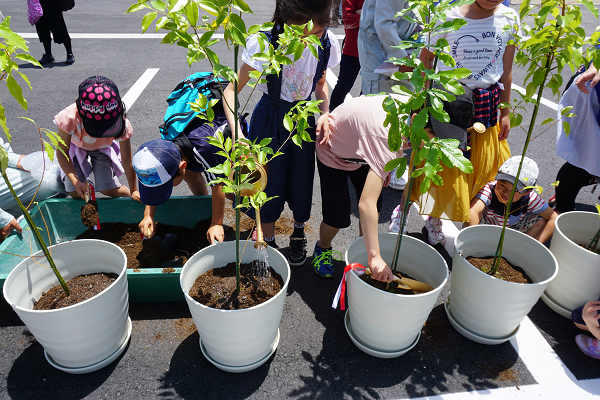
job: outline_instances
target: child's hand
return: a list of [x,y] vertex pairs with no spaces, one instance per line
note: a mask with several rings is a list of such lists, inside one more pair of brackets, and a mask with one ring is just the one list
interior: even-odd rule
[[87,193],[87,189],[85,183],[81,182],[82,181],[77,181],[77,182],[73,184],[80,199],[85,199],[86,193]]
[[319,118],[317,122],[317,126],[316,131],[317,135],[316,140],[318,147],[321,147],[329,143],[329,112],[323,112]]
[[592,64],[584,73],[583,73],[577,78],[576,85],[580,91],[586,94],[590,94],[586,86],[586,82],[591,81],[590,87],[593,88],[600,82],[600,74]]
[[218,242],[223,242],[224,240],[224,233],[223,226],[219,224],[211,224],[207,232],[207,238],[210,244],[214,244],[216,240]]
[[596,313],[600,310],[600,301],[590,301],[585,304],[582,310],[582,316],[584,321],[588,327],[592,326],[595,327],[599,327],[599,323],[598,321],[600,318],[600,314]]
[[393,275],[391,269],[380,256],[376,256],[371,259],[369,263],[369,267],[372,272],[372,278],[380,281],[387,282],[391,282],[393,279]]
[[146,237],[150,237],[153,236],[155,229],[155,223],[153,219],[149,216],[145,216],[143,220],[139,223],[138,227],[141,234]]
[[11,222],[10,222],[4,227],[0,229],[0,240],[4,240],[5,239],[12,233],[13,229],[17,231],[20,235],[22,233],[22,229],[20,225],[18,223],[14,217]]
[[140,195],[138,189],[131,193],[131,195],[132,199],[141,203],[141,200]]
[[383,183],[383,187],[388,187],[389,184],[391,180],[391,174],[396,172],[394,171],[390,172],[388,172],[386,177]]

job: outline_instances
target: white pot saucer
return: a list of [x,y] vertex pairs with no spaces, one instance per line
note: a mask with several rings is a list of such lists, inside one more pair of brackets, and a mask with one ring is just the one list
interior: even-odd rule
[[63,366],[55,362],[49,354],[45,350],[44,353],[46,358],[49,363],[54,367],[65,372],[73,374],[83,374],[93,372],[98,370],[108,365],[118,358],[123,352],[127,346],[130,340],[132,331],[132,325],[130,317],[128,315],[127,326],[127,335],[125,339],[119,348],[115,352],[105,359],[97,363],[84,367],[72,368]]
[[344,322],[346,330],[352,341],[359,349],[368,354],[375,357],[380,358],[395,358],[403,355],[415,347],[419,340],[421,335],[420,331],[412,344],[406,348],[398,351],[389,352],[376,350],[369,347],[357,338],[354,333],[351,326],[350,321],[350,315],[348,311],[346,311]]
[[555,302],[548,296],[547,296],[545,292],[544,292],[541,297],[544,303],[551,309],[560,315],[570,320],[571,318],[572,311],[562,307],[562,306]]
[[202,353],[206,359],[216,367],[224,371],[234,373],[241,373],[250,371],[256,369],[262,365],[273,355],[277,348],[279,343],[280,337],[280,332],[278,328],[276,337],[271,347],[271,351],[264,357],[260,360],[254,363],[243,366],[230,366],[222,364],[218,362],[211,358],[202,342],[202,339],[200,338],[199,342]]
[[492,345],[496,345],[501,344],[511,339],[516,336],[520,329],[520,324],[513,333],[506,337],[498,339],[488,338],[474,333],[461,326],[457,320],[455,320],[451,313],[450,304],[450,293],[449,293],[444,303],[444,307],[449,320],[452,326],[460,333],[465,337],[471,340],[481,344]]

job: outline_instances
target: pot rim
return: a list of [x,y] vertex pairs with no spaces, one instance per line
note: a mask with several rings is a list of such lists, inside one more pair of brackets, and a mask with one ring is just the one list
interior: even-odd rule
[[471,229],[480,229],[484,228],[499,229],[503,229],[499,226],[491,225],[476,225],[463,228],[455,238],[454,247],[454,253],[459,255],[471,268],[487,277],[488,278],[493,279],[501,284],[524,286],[530,287],[544,285],[553,280],[558,275],[558,263],[553,253],[548,248],[538,241],[529,236],[524,233],[511,229],[507,228],[507,234],[516,234],[521,235],[527,240],[535,241],[540,246],[536,246],[543,248],[551,256],[554,261],[554,265],[555,267],[552,276],[540,282],[528,283],[518,283],[505,281],[491,276],[483,272],[468,262],[464,256],[462,255],[457,246],[457,242],[460,235],[464,232]]
[[[441,260],[446,268],[445,269],[445,276],[443,282],[432,290],[432,291],[424,293],[408,295],[409,294],[399,294],[387,292],[376,288],[364,282],[354,270],[351,270],[358,279],[362,285],[366,286],[373,290],[376,290],[387,295],[395,297],[406,297],[411,298],[424,297],[440,291],[448,281],[449,277],[449,269],[445,260],[437,250],[430,245],[418,239],[405,234],[403,239],[410,238],[409,241],[416,241],[417,245],[422,244],[428,247],[428,249],[434,252]],[[344,255],[345,257],[345,262],[347,262],[348,249],[358,241],[364,241],[363,237],[359,237],[348,246]],[[379,232],[377,237],[389,235],[398,236],[398,233],[386,232]]]
[[[104,240],[94,239],[76,239],[58,243],[47,248],[51,249],[57,246],[66,245],[73,243],[90,242],[101,242],[113,246],[121,253],[125,261],[117,279],[103,291],[92,297],[82,302],[61,308],[49,310],[36,310],[22,307],[9,301],[9,300],[3,287],[3,296],[12,309],[16,309],[31,313],[56,313],[65,312],[78,306],[84,305],[105,293],[122,281],[123,279],[127,279],[127,256],[121,248],[115,244]],[[39,250],[38,252],[26,258],[17,265],[8,275],[4,283],[6,286],[6,282],[21,264],[32,257],[43,256],[43,250]],[[51,274],[53,283],[51,287],[56,286],[59,282],[54,273]]]
[[[288,272],[287,277],[282,287],[278,293],[270,299],[262,303],[249,308],[234,310],[228,310],[216,309],[205,305],[198,302],[191,297],[188,292],[190,292],[183,289],[182,278],[183,272],[190,260],[199,253],[207,249],[209,249],[215,246],[219,246],[223,247],[223,243],[233,243],[233,247],[235,248],[235,241],[229,241],[231,242],[215,243],[210,245],[200,250],[189,259],[181,269],[180,278],[180,286],[185,296],[186,300],[190,301],[204,309],[222,313],[238,313],[257,309],[263,306],[265,306],[274,301],[284,292],[287,294],[287,289],[291,274],[291,270],[286,258],[276,249],[270,248],[272,250],[277,252],[285,262]],[[248,242],[248,244],[256,243],[254,241],[246,240],[240,240],[240,244],[243,242]]]
[[564,237],[568,240],[578,249],[585,252],[590,254],[594,257],[600,257],[600,255],[592,251],[582,247],[574,241],[560,229],[559,223],[559,219],[563,216],[567,216],[567,217],[571,216],[580,215],[584,214],[593,216],[594,218],[598,217],[596,213],[585,211],[569,211],[559,215],[555,223],[555,231],[558,231]]

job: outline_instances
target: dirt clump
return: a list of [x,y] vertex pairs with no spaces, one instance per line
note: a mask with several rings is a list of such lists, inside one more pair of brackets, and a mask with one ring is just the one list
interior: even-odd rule
[[[495,277],[513,283],[530,284],[534,283],[533,281],[522,268],[512,264],[502,256],[501,258],[499,267]],[[475,267],[485,273],[488,273],[492,267],[494,256],[476,257],[469,256],[465,259]]]
[[98,205],[97,201],[93,200],[89,200],[85,205],[81,207],[81,218],[83,225],[89,228],[93,228],[97,224],[99,216],[98,211]]

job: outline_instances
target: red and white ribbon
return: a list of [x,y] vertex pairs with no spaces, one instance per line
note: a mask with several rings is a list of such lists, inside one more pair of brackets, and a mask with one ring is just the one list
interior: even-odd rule
[[346,276],[349,271],[352,270],[356,271],[359,276],[365,273],[365,267],[357,263],[353,263],[346,266],[344,270],[343,276],[339,286],[336,292],[332,305],[333,308],[336,309],[338,305],[338,301],[340,304],[340,309],[345,311],[346,307],[346,301],[345,297],[346,289]]

